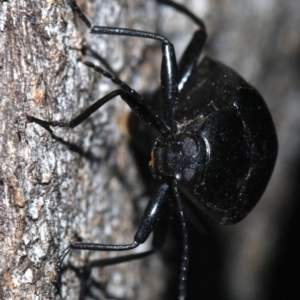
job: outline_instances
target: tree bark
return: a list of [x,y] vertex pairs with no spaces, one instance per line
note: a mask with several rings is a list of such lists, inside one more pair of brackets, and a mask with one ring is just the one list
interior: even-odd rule
[[[26,114],[47,120],[70,120],[94,102],[117,87],[81,63],[84,58],[83,49],[86,44],[104,58],[123,79],[129,81],[135,72],[133,68],[141,58],[145,46],[151,44],[140,39],[128,39],[120,37],[108,37],[90,36],[80,19],[76,18],[77,30],[74,24],[74,16],[67,1],[18,1],[0,2],[1,58],[1,193],[1,216],[0,299],[59,299],[56,288],[58,254],[73,241],[81,241],[117,244],[131,243],[135,229],[135,214],[133,202],[144,191],[126,142],[126,136],[122,132],[121,120],[129,111],[121,100],[114,100],[74,130],[54,128],[55,139],[46,129],[27,121]],[[146,271],[144,262],[134,262],[104,269],[93,270],[92,280],[101,284],[100,288],[92,285],[90,290],[100,299],[115,297],[133,299],[151,299],[150,293],[157,296],[161,288],[159,260],[156,255],[152,264],[156,278]],[[142,28],[150,30],[154,27],[154,6],[140,1],[78,1],[79,6],[93,23],[100,25]],[[78,299],[78,295],[83,292],[82,281],[71,268],[67,268],[62,277],[61,297],[69,299]],[[105,253],[84,251],[72,251],[65,259],[64,265],[84,266],[87,261],[106,257]],[[101,64],[96,58],[88,57],[97,64]],[[151,288],[149,282],[157,282]],[[137,81],[136,87],[142,85]]]

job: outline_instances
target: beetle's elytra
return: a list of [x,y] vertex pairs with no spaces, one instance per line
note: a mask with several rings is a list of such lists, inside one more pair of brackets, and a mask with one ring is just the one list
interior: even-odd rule
[[197,183],[182,182],[183,190],[193,202],[221,224],[231,224],[239,222],[252,210],[261,197],[271,176],[277,153],[277,139],[271,116],[262,98],[258,92],[235,72],[226,66],[219,62],[207,57],[198,66],[193,76],[186,84],[180,94],[175,118],[180,128],[180,132],[186,132],[198,138],[205,147],[205,161],[199,170]]
[[[91,34],[118,35],[155,39],[162,43],[162,59],[160,96],[156,98],[151,108],[138,93],[117,77],[90,62],[84,64],[102,74],[120,87],[97,101],[84,112],[69,122],[57,121],[46,121],[27,115],[28,122],[34,122],[44,127],[55,126],[73,128],[81,123],[107,102],[119,96],[128,104],[134,114],[146,124],[156,131],[158,135],[151,152],[150,169],[154,178],[158,180],[158,186],[146,208],[132,242],[128,244],[114,245],[91,243],[72,243],[61,255],[58,267],[60,272],[63,260],[71,249],[106,251],[121,251],[133,249],[144,243],[153,231],[153,249],[140,254],[126,256],[116,259],[116,263],[144,257],[158,250],[164,243],[170,221],[171,202],[175,202],[179,213],[182,231],[182,255],[178,299],[182,300],[186,299],[186,287],[189,245],[184,210],[182,204],[182,193],[198,208],[220,224],[234,224],[243,219],[253,208],[261,197],[272,174],[277,152],[277,140],[272,118],[260,94],[234,71],[217,61],[207,57],[197,66],[198,60],[206,39],[205,25],[202,21],[182,6],[167,0],[156,0],[173,7],[187,15],[199,26],[186,49],[178,67],[173,46],[167,38],[157,34],[129,29],[99,26],[93,26],[77,5],[74,0],[68,0],[72,10],[77,14],[90,30]],[[159,116],[160,110],[157,106],[162,106],[163,116]]]

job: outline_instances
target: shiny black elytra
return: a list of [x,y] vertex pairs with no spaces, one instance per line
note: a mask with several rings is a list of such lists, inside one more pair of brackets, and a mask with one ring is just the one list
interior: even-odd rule
[[34,122],[44,127],[54,126],[74,128],[86,119],[104,104],[117,96],[121,97],[130,107],[135,115],[160,134],[155,143],[151,153],[150,168],[154,178],[158,180],[159,184],[146,209],[132,243],[123,245],[112,245],[92,243],[73,243],[60,255],[59,270],[65,257],[71,249],[106,251],[121,251],[135,248],[146,241],[153,231],[153,249],[143,253],[119,257],[115,262],[127,261],[149,255],[159,249],[164,242],[170,218],[170,208],[174,199],[180,216],[183,239],[183,248],[178,299],[186,299],[186,283],[188,264],[188,236],[180,193],[185,194],[199,209],[220,224],[234,224],[243,219],[253,208],[262,196],[272,173],[277,153],[277,138],[271,116],[260,94],[234,71],[221,63],[208,57],[204,58],[197,67],[197,62],[206,39],[205,24],[182,6],[166,0],[158,0],[158,2],[172,6],[189,17],[199,26],[185,51],[178,68],[173,47],[169,40],[158,34],[128,29],[98,26],[93,26],[79,8],[74,0],[68,0],[71,8],[87,26],[92,34],[101,34],[130,36],[154,39],[162,42],[161,92],[163,103],[164,116],[160,117],[153,109],[149,107],[140,95],[117,77],[89,62],[84,63],[121,87],[92,104],[86,111],[67,123],[59,121],[44,121],[31,116],[27,116],[29,122]]

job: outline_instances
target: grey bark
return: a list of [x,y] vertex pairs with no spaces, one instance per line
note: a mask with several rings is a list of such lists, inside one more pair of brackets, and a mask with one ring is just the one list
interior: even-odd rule
[[[1,209],[0,299],[49,299],[60,298],[56,293],[55,282],[57,273],[55,269],[59,253],[72,241],[85,241],[117,244],[130,243],[135,232],[133,202],[142,192],[141,183],[127,146],[126,137],[122,132],[121,119],[129,112],[120,100],[112,101],[87,121],[74,130],[54,129],[55,135],[81,149],[81,154],[70,150],[66,145],[52,138],[48,131],[35,124],[27,124],[26,114],[49,120],[69,120],[115,87],[109,80],[103,79],[81,63],[83,56],[81,50],[85,42],[106,60],[128,82],[134,75],[134,67],[141,58],[145,43],[138,39],[127,40],[123,38],[101,37],[91,37],[81,21],[76,19],[77,29],[74,25],[74,17],[66,1],[19,1],[0,2],[1,60]],[[109,298],[109,295],[134,299],[138,298],[151,299],[150,291],[147,286],[151,276],[157,284],[150,290],[156,296],[161,288],[158,257],[154,257],[154,272],[145,273],[142,261],[93,271],[93,279],[105,287],[101,290],[94,288],[93,292],[101,299]],[[95,24],[151,29],[153,25],[154,6],[140,1],[77,1]],[[80,281],[73,271],[69,270],[63,274],[62,298],[77,299],[80,292]],[[82,266],[88,260],[106,257],[103,253],[72,251],[64,263]]]

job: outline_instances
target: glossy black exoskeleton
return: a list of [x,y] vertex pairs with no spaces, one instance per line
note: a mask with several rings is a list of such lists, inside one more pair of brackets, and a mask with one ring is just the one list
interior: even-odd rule
[[109,251],[121,251],[135,248],[146,241],[150,234],[154,231],[153,250],[140,254],[124,257],[117,262],[127,261],[148,255],[160,248],[165,239],[170,218],[171,201],[175,201],[180,217],[183,239],[183,247],[179,291],[179,299],[186,299],[186,277],[188,265],[188,235],[181,198],[181,193],[185,194],[198,208],[220,224],[233,224],[239,222],[250,212],[260,199],[268,183],[274,167],[277,151],[277,138],[271,116],[260,94],[234,71],[217,61],[206,56],[197,67],[198,59],[206,39],[205,26],[203,22],[183,7],[166,0],[157,1],[174,7],[194,20],[199,26],[183,55],[178,70],[173,46],[165,37],[152,33],[120,28],[93,26],[80,10],[74,0],[69,0],[70,6],[94,34],[121,35],[155,39],[162,43],[161,94],[164,116],[159,116],[146,103],[140,95],[117,77],[89,62],[84,62],[88,66],[108,78],[121,87],[96,102],[83,113],[67,123],[59,121],[44,121],[28,115],[28,121],[37,123],[44,127],[55,126],[72,128],[78,125],[108,101],[119,96],[129,105],[135,115],[159,133],[151,154],[150,168],[154,178],[159,180],[159,184],[146,209],[132,243],[124,245],[114,245],[87,243],[73,243],[63,253],[60,259],[59,268],[70,249]]
[[[271,116],[262,98],[258,92],[235,72],[220,62],[208,58],[204,58],[180,93],[179,99],[175,115],[175,119],[178,125],[181,140],[184,134],[187,138],[186,143],[182,145],[182,162],[175,164],[181,168],[175,173],[184,193],[201,209],[221,224],[233,224],[242,220],[253,208],[262,196],[272,173],[277,153],[277,139]],[[189,157],[185,152],[187,147],[191,148]],[[193,156],[197,158],[193,161]],[[191,138],[194,142],[190,142]]]

